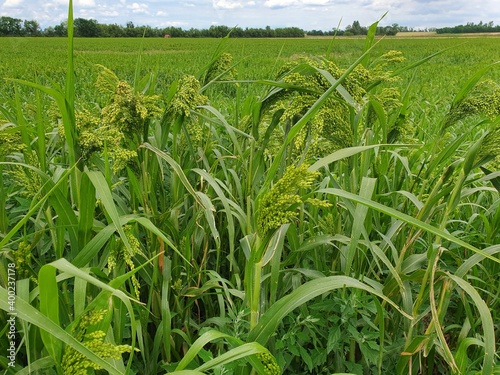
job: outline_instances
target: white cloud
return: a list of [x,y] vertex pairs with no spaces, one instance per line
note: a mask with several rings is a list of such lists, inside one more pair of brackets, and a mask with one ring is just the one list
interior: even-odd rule
[[116,10],[103,10],[98,13],[101,14],[106,17],[118,17],[120,14],[121,13]]
[[168,14],[167,12],[159,10],[159,11],[156,12],[156,16],[163,17],[167,16]]
[[149,6],[145,3],[139,3],[135,2],[130,5],[127,5],[127,8],[131,10],[134,13],[138,13],[149,14],[149,10],[148,12]]
[[23,0],[5,0],[3,7],[8,8],[14,8],[20,6],[22,4]]
[[174,27],[182,27],[187,25],[187,23],[186,22],[174,21],[167,21],[169,22],[164,22],[159,25],[165,27],[171,26]]
[[267,0],[264,2],[264,6],[274,9],[281,8],[285,8],[295,6],[293,7],[308,6],[325,6],[331,4],[331,0]]
[[331,1],[329,0],[302,0],[301,3],[305,5],[311,5],[322,6],[331,4]]
[[296,0],[268,0],[264,2],[264,4],[265,6],[271,8],[283,8],[292,6],[297,4],[299,2]]
[[213,0],[213,7],[217,9],[232,9],[243,8],[243,3],[239,2],[235,2],[230,0]]
[[78,0],[75,2],[75,6],[86,7],[96,7],[95,0]]

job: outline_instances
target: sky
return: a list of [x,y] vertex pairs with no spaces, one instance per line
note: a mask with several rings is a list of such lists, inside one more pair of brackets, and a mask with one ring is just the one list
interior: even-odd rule
[[[96,19],[99,23],[124,25],[131,20],[136,26],[147,25],[154,27],[176,26],[184,29],[195,28],[201,29],[216,25],[247,27],[299,27],[307,31],[314,30],[333,30],[340,24],[342,30],[356,20],[363,26],[367,26],[380,19],[384,13],[388,12],[380,23],[381,26],[397,24],[418,29],[453,26],[470,22],[476,23],[493,21],[495,25],[500,25],[500,0],[189,0],[183,1],[161,0],[74,0],[74,18]],[[38,21],[42,28],[59,24],[67,18],[68,0],[0,0],[0,15],[23,19]]]

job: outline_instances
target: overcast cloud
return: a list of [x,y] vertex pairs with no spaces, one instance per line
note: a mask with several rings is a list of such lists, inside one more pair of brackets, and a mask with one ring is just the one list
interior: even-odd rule
[[[296,26],[306,30],[330,30],[336,27],[342,18],[341,29],[357,20],[365,27],[377,20],[388,10],[386,17],[382,20],[381,25],[397,24],[421,29],[435,27],[453,26],[470,22],[492,22],[496,25],[500,24],[500,0],[304,0],[189,0],[185,2],[166,0],[74,0],[74,16],[96,20],[100,23],[116,23],[124,26],[130,20],[136,25],[149,25],[154,27],[177,26],[184,28],[207,28],[213,25],[219,25],[247,27],[285,27]],[[5,16],[38,21],[43,28],[56,25],[67,18],[67,0],[0,0],[0,16]]]

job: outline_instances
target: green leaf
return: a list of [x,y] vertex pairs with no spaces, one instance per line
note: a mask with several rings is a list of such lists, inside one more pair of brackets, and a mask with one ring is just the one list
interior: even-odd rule
[[249,333],[248,340],[257,342],[263,345],[272,337],[283,318],[296,308],[318,296],[336,289],[349,288],[357,288],[368,292],[383,299],[390,304],[403,315],[409,319],[413,318],[401,310],[399,306],[379,291],[358,280],[345,276],[330,276],[328,277],[320,278],[309,281],[300,286],[288,295],[280,299],[263,314],[255,327]]
[[[70,174],[74,167],[66,170],[53,187],[42,197],[35,203],[31,206],[28,212],[3,238],[0,242],[0,249],[4,247],[6,244],[19,230],[39,209],[46,201],[50,197],[51,197],[65,180],[65,177]],[[13,164],[11,163],[0,163],[1,164]]]
[[461,90],[457,93],[452,102],[451,108],[453,108],[461,102],[470,92],[483,76],[494,66],[500,63],[500,61],[497,61],[483,68],[478,71],[467,81],[465,85],[462,86]]
[[433,226],[394,209],[345,191],[340,189],[332,188],[324,189],[318,190],[319,193],[324,193],[346,198],[355,202],[360,203],[378,211],[386,214],[421,229],[468,249],[500,264],[500,260],[494,257],[454,236]]
[[[376,34],[378,23],[387,15],[388,11],[386,11],[379,20],[374,23],[369,27],[367,35],[365,39],[365,43],[363,48],[363,52],[367,52],[370,50],[374,43],[374,41]],[[366,54],[361,62],[362,65],[366,67],[368,65],[369,55],[370,54]]]
[[122,226],[121,222],[120,217],[113,199],[111,191],[104,175],[99,171],[89,171],[85,172],[91,181],[95,188],[97,193],[109,216],[111,221],[128,251],[132,252],[130,245]]
[[48,356],[36,360],[32,362],[30,362],[28,366],[27,366],[21,370],[16,372],[16,375],[29,375],[45,369],[49,369],[55,365],[55,363],[52,357]]
[[451,274],[447,273],[447,276],[451,279],[473,300],[481,318],[481,324],[483,328],[484,356],[481,374],[486,375],[492,374],[495,363],[496,350],[495,349],[495,326],[488,306],[481,297],[476,289],[466,281],[461,278]]
[[472,337],[467,337],[461,341],[458,347],[454,356],[460,374],[466,374],[467,365],[469,360],[467,353],[468,348],[472,345],[475,345],[480,347],[484,347],[484,343],[480,340]]
[[212,369],[218,366],[230,363],[237,360],[257,354],[262,353],[269,353],[268,350],[261,345],[255,342],[250,342],[252,343],[247,343],[232,349],[205,363],[197,368],[198,371],[204,371]]
[[499,193],[500,193],[500,173],[498,172],[495,173],[482,166],[480,168],[486,176],[490,178],[492,184]]
[[378,145],[359,146],[351,147],[338,150],[320,159],[313,164],[308,168],[311,171],[316,171],[323,167],[335,162],[355,155],[368,150],[375,149],[381,147],[418,147],[414,145],[392,144],[376,144]]
[[230,336],[228,335],[214,330],[210,330],[201,335],[191,346],[177,366],[175,371],[184,370],[189,363],[193,361],[197,354],[203,349],[204,345],[210,342],[222,338],[226,338]]
[[80,195],[81,203],[79,212],[78,233],[78,250],[83,249],[87,244],[90,239],[93,226],[94,215],[96,203],[96,193],[95,188],[92,184],[87,174],[83,174],[80,187],[81,191]]
[[[56,269],[49,265],[45,265],[40,270],[38,275],[40,306],[40,312],[49,318],[51,321],[60,326],[59,313],[59,297],[56,278]],[[62,342],[49,333],[42,330],[41,333],[42,340],[47,350],[53,359],[55,363],[61,363],[62,355]]]
[[[19,299],[16,302],[17,319],[21,319],[38,327],[55,338],[72,347],[77,351],[81,353],[94,362],[113,375],[124,375],[110,364],[102,359],[82,344],[71,335],[54,322],[32,306],[23,300]],[[0,308],[5,311],[9,312],[8,298],[8,294],[6,289],[0,286]]]
[[197,196],[196,192],[189,182],[182,168],[171,156],[157,148],[148,143],[144,143],[141,147],[143,147],[151,151],[167,162],[172,168],[186,189],[196,201],[199,205],[203,206],[203,204],[199,197]]
[[[362,232],[364,228],[365,221],[368,213],[368,207],[360,204],[359,203],[356,207],[353,217],[353,225],[351,233],[351,239],[348,246],[347,251],[347,257],[345,269],[345,274],[350,276],[352,265],[354,261],[357,249],[358,242]],[[370,199],[375,189],[376,183],[376,179],[371,178],[363,177],[360,188],[361,196],[367,199]]]

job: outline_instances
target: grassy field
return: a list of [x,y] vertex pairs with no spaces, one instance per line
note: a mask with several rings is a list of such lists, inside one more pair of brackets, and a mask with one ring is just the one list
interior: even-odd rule
[[[75,95],[82,97],[82,101],[90,100],[84,95],[92,95],[94,83],[100,69],[95,64],[101,64],[112,70],[121,78],[131,82],[139,66],[139,76],[156,73],[156,91],[161,92],[167,90],[170,84],[185,74],[200,74],[221,41],[216,39],[89,39],[77,38],[75,42],[75,66],[78,86]],[[476,38],[456,40],[452,38],[434,39],[409,39],[387,38],[379,41],[372,54],[380,55],[390,50],[401,51],[409,64],[441,51],[446,51],[418,68],[403,74],[400,86],[406,85],[413,74],[415,75],[413,82],[414,88],[411,93],[421,105],[427,105],[429,101],[440,106],[443,111],[464,82],[481,68],[500,60],[500,53],[496,38]],[[275,71],[289,59],[301,55],[324,56],[330,51],[330,58],[343,68],[349,66],[363,51],[364,39],[338,38],[334,40],[324,39],[230,39],[223,48],[233,56],[239,80],[272,79]],[[0,55],[0,77],[22,79],[47,84],[54,81],[60,85],[64,84],[67,60],[67,40],[63,38],[0,38],[1,50],[6,52]],[[2,81],[0,95],[11,97],[13,93],[13,85]],[[251,84],[244,87],[245,92],[251,95],[259,92],[262,86]],[[500,77],[500,70],[492,69],[486,76],[497,81]]]
[[7,374],[342,374],[499,374],[500,314],[500,79],[498,38],[365,39],[74,39],[74,46],[65,38],[0,38],[0,131],[0,365]]

